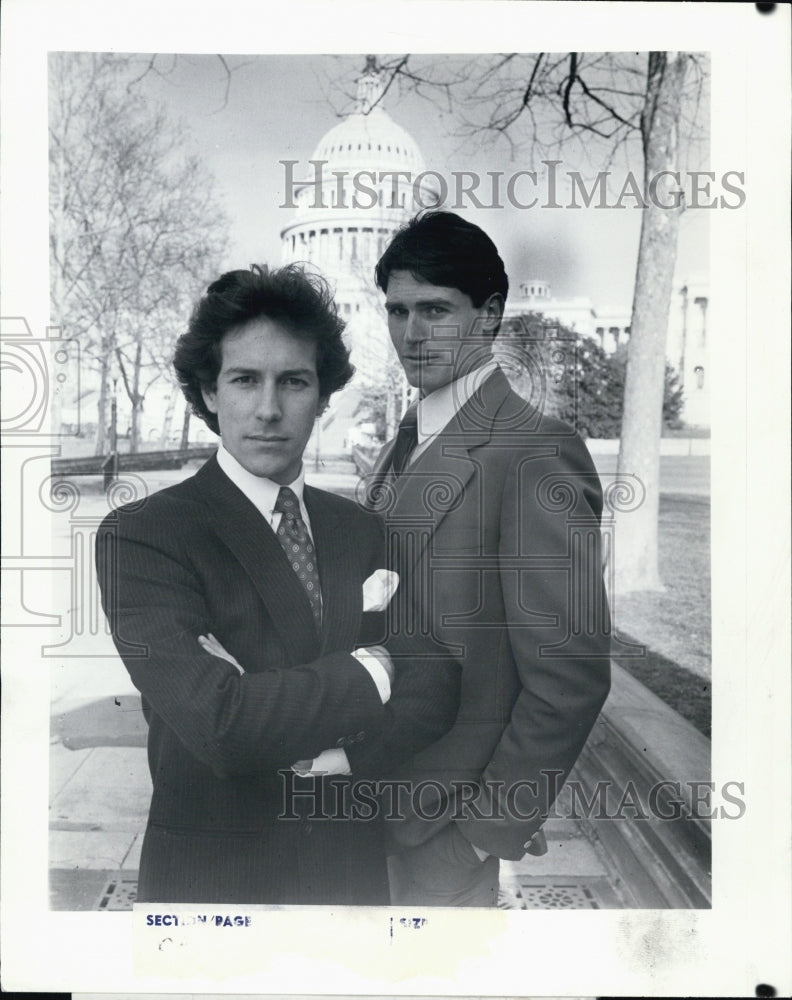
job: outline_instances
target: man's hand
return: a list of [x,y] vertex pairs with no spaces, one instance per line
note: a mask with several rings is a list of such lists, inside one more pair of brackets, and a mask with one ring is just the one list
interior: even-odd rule
[[234,658],[210,632],[205,636],[202,635],[198,637],[198,641],[204,651],[212,655],[230,662],[242,675],[245,671],[235,658]]
[[319,756],[311,760],[301,760],[291,765],[291,769],[301,777],[306,777],[312,775],[320,776],[337,775],[347,775],[351,774],[349,762],[345,752],[341,747],[322,751]]

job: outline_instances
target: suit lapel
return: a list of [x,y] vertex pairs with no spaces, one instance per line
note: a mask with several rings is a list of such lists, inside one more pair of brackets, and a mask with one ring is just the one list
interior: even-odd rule
[[309,601],[276,536],[257,509],[225,475],[214,457],[195,475],[196,485],[212,512],[212,528],[236,559],[253,584],[266,607],[283,644],[293,663],[311,662],[319,654],[320,643]]
[[355,539],[349,535],[349,526],[338,511],[334,502],[321,491],[306,485],[304,498],[311,522],[311,528],[317,555],[323,604],[322,647],[323,652],[338,649],[352,649],[356,641],[362,605],[362,589],[355,557]]
[[393,451],[395,447],[396,439],[395,437],[384,445],[369,475],[372,480],[377,480],[381,481],[386,476],[387,476]]
[[371,471],[361,477],[361,483],[363,490],[361,503],[366,509],[378,513],[383,513],[383,503],[387,508],[387,500],[389,492],[388,484],[391,478],[390,473],[390,465],[396,441],[395,437],[384,445],[377,458]]
[[498,369],[472,396],[431,443],[392,485],[395,492],[395,501],[387,516],[393,527],[412,521],[423,521],[430,530],[419,532],[418,559],[422,555],[431,537],[447,515],[457,507],[477,467],[474,451],[491,440],[497,416],[510,392],[508,380]]

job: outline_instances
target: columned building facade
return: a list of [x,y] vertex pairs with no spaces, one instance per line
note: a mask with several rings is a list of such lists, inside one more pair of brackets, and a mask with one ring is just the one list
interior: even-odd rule
[[[695,277],[684,281],[676,280],[670,311],[666,347],[667,359],[674,369],[684,390],[682,420],[691,427],[710,428],[709,385],[707,377],[707,325],[708,287],[705,278]],[[596,340],[606,353],[611,354],[629,342],[631,317],[629,310],[597,308],[589,297],[555,298],[548,282],[541,279],[527,279],[519,282],[506,305],[506,318],[514,318],[530,313],[536,313],[557,322],[576,334]]]

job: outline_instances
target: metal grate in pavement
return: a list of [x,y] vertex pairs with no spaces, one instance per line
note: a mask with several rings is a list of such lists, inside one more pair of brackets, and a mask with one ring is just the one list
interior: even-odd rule
[[585,909],[620,908],[621,904],[606,879],[600,877],[556,878],[542,878],[521,876],[517,879],[506,881],[501,884],[498,901],[499,908],[508,910],[551,909]]
[[107,882],[102,891],[95,909],[101,911],[126,911],[131,910],[137,894],[137,877],[121,877],[111,879]]
[[[516,879],[503,880],[499,889],[498,907],[507,910],[561,909],[606,909],[623,908],[624,904],[606,879],[601,877],[548,878],[521,876]],[[103,912],[129,911],[136,900],[137,886],[137,872],[108,877],[108,873],[92,872],[52,871],[54,895],[50,908],[58,910],[91,910]],[[92,902],[91,895],[90,876],[103,875],[99,893],[94,883]],[[78,889],[83,899],[78,898]]]

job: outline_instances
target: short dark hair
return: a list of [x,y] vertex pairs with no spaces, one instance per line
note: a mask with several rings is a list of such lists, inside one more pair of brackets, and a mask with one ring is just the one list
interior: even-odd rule
[[346,324],[339,316],[329,287],[324,278],[295,264],[272,270],[265,265],[252,265],[250,269],[229,271],[209,285],[206,292],[194,307],[187,331],[177,341],[173,362],[179,384],[192,409],[216,434],[220,434],[217,416],[206,408],[201,389],[214,390],[222,363],[222,340],[229,332],[257,319],[268,318],[282,323],[297,337],[315,341],[317,348],[317,372],[321,397],[326,398],[347,384],[355,370],[349,361],[349,351],[341,337]]
[[377,286],[386,293],[390,274],[395,270],[409,271],[414,277],[432,284],[457,289],[470,297],[475,307],[480,307],[492,293],[499,293],[505,300],[508,292],[508,281],[503,262],[494,243],[481,228],[450,212],[432,210],[417,214],[395,235],[376,266],[375,277]]

